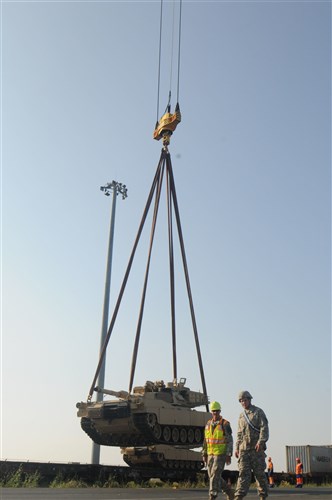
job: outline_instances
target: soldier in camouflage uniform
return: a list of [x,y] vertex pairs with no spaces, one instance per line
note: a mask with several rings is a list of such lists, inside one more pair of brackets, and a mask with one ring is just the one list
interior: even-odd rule
[[253,472],[255,476],[259,498],[263,500],[268,496],[268,485],[265,473],[266,464],[265,459],[266,442],[269,437],[268,421],[263,410],[251,404],[252,395],[247,391],[242,391],[239,395],[239,399],[244,411],[239,415],[237,438],[235,450],[235,455],[238,459],[239,473],[235,494],[235,500],[241,500],[246,496],[250,486],[251,480],[251,473]]

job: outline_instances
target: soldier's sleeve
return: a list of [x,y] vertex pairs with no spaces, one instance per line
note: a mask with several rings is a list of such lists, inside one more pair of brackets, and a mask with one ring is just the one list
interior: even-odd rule
[[226,455],[232,456],[233,452],[233,438],[232,431],[231,427],[230,422],[226,421],[224,426],[226,442]]
[[204,438],[202,450],[202,456],[208,455],[207,454],[207,446],[205,438]]
[[243,439],[243,435],[241,421],[241,417],[239,417],[238,424],[237,437],[235,449],[238,452]]
[[268,441],[269,437],[269,430],[268,421],[266,416],[263,410],[260,410],[260,429],[259,444],[261,444],[265,445],[266,441]]

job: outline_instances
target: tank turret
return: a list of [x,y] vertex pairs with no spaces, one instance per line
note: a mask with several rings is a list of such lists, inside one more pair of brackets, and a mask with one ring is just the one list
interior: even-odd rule
[[81,402],[76,405],[78,409],[77,415],[81,418],[81,426],[94,442],[101,445],[127,447],[134,446],[148,446],[153,444],[180,445],[189,448],[202,446],[205,423],[212,415],[206,411],[198,411],[192,408],[208,405],[208,397],[200,392],[192,391],[185,386],[186,378],[165,384],[162,380],[154,382],[147,381],[144,386],[136,386],[130,395],[125,391],[118,391],[96,388],[98,392],[118,397],[114,400],[107,400],[96,402]]

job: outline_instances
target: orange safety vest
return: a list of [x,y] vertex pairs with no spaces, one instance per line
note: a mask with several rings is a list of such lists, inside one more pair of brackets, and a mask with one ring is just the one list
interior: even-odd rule
[[297,463],[296,466],[296,473],[297,475],[301,475],[303,472],[303,464],[301,463]]
[[207,448],[207,455],[222,455],[226,453],[227,444],[225,435],[224,430],[224,423],[228,421],[221,419],[214,427],[212,424],[212,420],[208,421],[205,427],[205,440]]

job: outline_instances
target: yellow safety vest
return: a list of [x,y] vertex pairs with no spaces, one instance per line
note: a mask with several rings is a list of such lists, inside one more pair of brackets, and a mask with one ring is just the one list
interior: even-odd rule
[[226,450],[227,446],[226,439],[224,432],[223,423],[223,418],[214,427],[212,424],[212,420],[208,421],[205,427],[205,440],[207,448],[207,455],[219,455],[226,454]]

